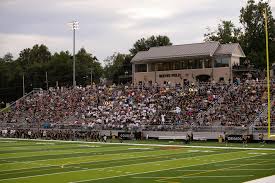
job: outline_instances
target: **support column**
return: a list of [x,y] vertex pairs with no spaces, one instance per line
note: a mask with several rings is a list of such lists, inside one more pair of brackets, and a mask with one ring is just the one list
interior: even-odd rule
[[135,87],[135,64],[132,64],[132,83]]
[[230,81],[229,85],[230,84],[231,84],[233,80],[233,76],[232,65],[232,57],[230,57],[229,64],[229,71],[230,77],[229,75]]
[[211,75],[212,79],[213,82],[214,78],[214,64],[215,58],[213,57],[211,58],[212,62],[211,60],[212,65],[211,63],[212,67],[212,73]]

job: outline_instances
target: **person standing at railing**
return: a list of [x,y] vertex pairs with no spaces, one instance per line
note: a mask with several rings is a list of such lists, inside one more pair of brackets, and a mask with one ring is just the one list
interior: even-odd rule
[[259,136],[260,143],[264,144],[265,143],[264,138],[264,134],[262,133],[260,133]]

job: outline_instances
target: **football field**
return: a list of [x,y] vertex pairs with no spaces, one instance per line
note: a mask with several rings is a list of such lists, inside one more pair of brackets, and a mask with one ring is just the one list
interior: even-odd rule
[[135,183],[140,182],[145,183],[154,182],[158,183],[205,182],[209,183],[216,182],[243,182],[269,176],[275,174],[275,149],[273,145],[266,149],[256,148],[236,148],[223,146],[222,148],[205,146],[197,147],[177,145],[137,144],[94,143],[28,140],[0,139],[0,183],[45,183],[43,182],[58,183],[68,182],[75,183],[87,182],[96,183]]

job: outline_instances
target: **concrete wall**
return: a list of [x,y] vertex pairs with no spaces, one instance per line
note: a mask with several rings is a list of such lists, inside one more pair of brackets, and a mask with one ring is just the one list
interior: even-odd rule
[[[141,81],[146,83],[147,82],[152,81],[154,84],[155,80],[158,84],[162,84],[165,82],[163,81],[169,82],[169,81],[174,84],[178,83],[182,84],[184,79],[186,79],[190,81],[191,82],[195,82],[196,80],[196,76],[201,75],[208,75],[211,77],[213,71],[213,78],[217,83],[222,76],[227,83],[231,75],[230,72],[230,68],[228,67],[219,67],[221,68],[217,68],[211,69],[213,68],[197,69],[179,70],[163,71],[143,72],[134,73],[134,84],[138,84]],[[171,77],[160,77],[160,75],[168,75]]]
[[[172,136],[185,138],[187,134],[188,133],[190,134],[190,132],[186,132],[161,131],[143,131],[143,137],[146,137],[148,133],[149,138],[155,138],[168,136],[166,137],[172,137]],[[223,133],[217,132],[193,132],[193,135],[195,139],[197,138],[214,139],[218,139],[219,134],[220,135],[223,135]],[[109,136],[110,134],[110,130],[103,130],[99,132],[101,133],[99,134]],[[112,130],[112,135],[118,136],[118,132],[122,132],[124,131],[116,130]]]

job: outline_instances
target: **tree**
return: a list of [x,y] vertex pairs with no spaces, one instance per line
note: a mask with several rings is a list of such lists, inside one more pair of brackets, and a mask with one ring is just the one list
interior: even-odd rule
[[152,35],[152,36],[146,39],[144,38],[142,38],[138,40],[134,43],[133,48],[132,48],[129,50],[132,56],[134,56],[137,52],[142,51],[146,51],[150,49],[151,47],[155,47],[162,46],[172,45],[169,38],[166,36],[159,35],[157,36]]
[[3,58],[3,61],[6,62],[12,62],[13,60],[13,55],[9,52],[5,54]]
[[36,62],[40,63],[44,63],[49,61],[51,57],[51,54],[49,50],[48,51],[48,47],[43,44],[40,45],[36,44],[36,46],[35,44],[31,50],[30,55],[30,59],[32,63]]
[[270,49],[270,60],[274,62],[275,58],[275,46],[273,41],[272,43],[272,39],[275,35],[275,30],[274,21],[271,9],[268,3],[264,2],[261,0],[257,3],[253,0],[248,0],[247,5],[240,10],[241,15],[240,16],[240,22],[243,26],[244,32],[243,44],[242,45],[248,59],[257,67],[261,68],[265,67],[265,41],[264,18],[263,13],[265,8],[267,8],[268,22],[268,26]]
[[86,51],[84,48],[83,49],[82,47],[76,55],[76,81],[82,85],[89,84],[90,82],[89,78],[92,68],[93,80],[94,81],[98,82],[103,73],[103,69],[101,65],[96,56],[94,56]]
[[31,64],[36,63],[44,63],[49,62],[51,58],[51,54],[49,50],[48,51],[48,47],[42,44],[40,45],[37,44],[32,47],[33,48],[29,48],[23,49],[19,54],[19,58],[17,59],[21,62],[22,66],[26,68],[27,67]]
[[[25,78],[25,86],[26,92],[30,92],[34,88],[41,88],[46,89],[46,71],[48,74],[48,81],[49,87],[54,87],[57,80],[60,86],[72,86],[72,74],[73,62],[72,55],[67,51],[63,51],[56,53],[52,55],[48,49],[46,45],[39,45],[35,44],[32,48],[27,48],[22,50],[19,54],[19,58],[12,62],[10,62],[12,58],[11,54],[6,54],[5,58],[0,58],[0,101],[4,100],[6,102],[13,101],[17,99],[22,96],[22,79],[23,73]],[[81,48],[76,55],[76,79],[78,85],[83,85],[90,84],[90,79],[86,77],[90,75],[92,67],[93,73],[93,77],[94,81],[98,82],[103,73],[103,70],[100,63],[95,56],[89,53],[83,48]]]
[[[146,51],[153,47],[172,45],[169,38],[166,36],[159,35],[157,36],[151,35],[153,36],[146,38],[148,39],[142,38],[138,40],[134,43],[132,48],[129,50],[130,54],[115,53],[111,56],[106,58],[104,61],[105,62],[104,73],[105,77],[109,80],[112,80],[114,83],[127,82],[129,81],[130,77],[126,77],[132,73],[132,66],[131,61],[135,54],[139,52],[140,51]],[[123,77],[124,81],[121,81]]]
[[104,69],[104,72],[105,76],[108,80],[112,80],[115,83],[121,83],[120,76],[124,76],[126,72],[127,73],[130,74],[131,72],[131,64],[130,62],[132,58],[132,56],[128,54],[114,53],[113,55],[104,60],[104,61],[106,65]]
[[228,43],[233,43],[240,42],[242,34],[241,29],[236,27],[233,23],[232,21],[221,21],[221,22],[218,26],[217,30],[213,31],[210,30],[210,28],[208,28],[208,33],[204,34],[204,41],[217,41],[223,44]]
[[72,85],[72,61],[70,53],[67,51],[61,51],[60,53],[56,53],[52,55],[51,59],[46,65],[45,71],[49,72],[48,73],[48,82],[51,87],[55,86],[55,85],[58,80],[59,85],[62,86],[68,86]]
[[18,60],[20,63],[22,67],[26,67],[31,64],[30,58],[31,56],[31,49],[29,48],[25,48],[27,49],[22,49],[24,50],[20,51]]

